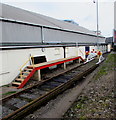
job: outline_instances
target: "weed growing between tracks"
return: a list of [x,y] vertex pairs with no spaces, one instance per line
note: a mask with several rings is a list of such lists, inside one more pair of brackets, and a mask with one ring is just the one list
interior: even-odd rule
[[88,119],[99,118],[103,118],[112,119],[116,117],[115,114],[115,110],[114,105],[115,101],[114,94],[114,70],[116,70],[116,54],[109,54],[107,58],[102,65],[101,64],[96,75],[93,75],[93,78],[82,92],[81,94],[72,105],[70,109],[67,111],[63,117],[63,119],[68,118],[73,119],[77,118],[82,119],[90,118]]

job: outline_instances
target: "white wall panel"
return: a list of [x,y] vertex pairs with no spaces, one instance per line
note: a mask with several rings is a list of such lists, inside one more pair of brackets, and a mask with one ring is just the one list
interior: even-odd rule
[[[13,82],[11,81],[15,79],[14,78],[18,75],[20,71],[19,70],[22,65],[29,59],[30,53],[33,56],[46,56],[47,61],[48,61],[64,58],[64,51],[63,47],[57,47],[53,48],[44,48],[44,52],[42,52],[42,48],[28,49],[22,49],[12,50],[8,50],[0,51],[0,62],[3,64],[0,64],[0,86],[3,85],[7,84],[11,82]],[[66,47],[66,57],[77,56],[81,56],[84,60],[85,58],[85,46],[81,46],[77,47]],[[92,46],[91,45],[90,50],[95,49],[96,51],[96,47]],[[103,47],[99,49],[106,49],[106,46]]]
[[[49,61],[59,59],[64,57],[63,49],[62,47],[57,49],[55,48],[45,48],[45,50],[46,51],[42,52],[42,48],[30,49],[26,49],[12,50],[8,50],[0,51],[0,62],[3,64],[0,64],[0,86],[7,84],[13,81],[16,76],[20,73],[20,68],[29,58],[31,53],[32,56],[46,56],[47,61]],[[28,63],[27,63],[26,66],[30,64]],[[57,50],[57,55],[56,53]]]
[[46,48],[45,50],[45,54],[48,62],[49,61],[50,61],[58,59],[64,58],[64,51],[62,47],[56,47],[54,48]]
[[66,47],[66,57],[77,56],[78,56],[78,47]]

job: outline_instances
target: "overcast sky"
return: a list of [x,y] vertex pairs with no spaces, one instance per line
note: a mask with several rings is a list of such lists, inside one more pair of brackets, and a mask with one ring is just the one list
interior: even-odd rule
[[[67,19],[71,19],[78,23],[79,25],[89,29],[90,30],[96,31],[96,3],[93,3],[93,0],[2,0],[2,3],[8,4],[14,6],[31,11],[41,14],[45,15],[61,20]],[[106,37],[113,36],[114,22],[114,1],[116,0],[98,0],[99,2],[99,29],[102,33],[102,35]]]

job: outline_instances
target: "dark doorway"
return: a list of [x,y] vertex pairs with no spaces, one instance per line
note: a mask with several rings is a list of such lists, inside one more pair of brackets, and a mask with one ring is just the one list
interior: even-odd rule
[[89,46],[86,46],[85,49],[85,57],[87,58],[89,54],[90,49]]
[[[34,64],[39,64],[40,63],[47,62],[46,57],[44,56],[36,56],[38,57],[34,57]],[[43,68],[45,69],[41,69],[41,73],[47,73],[49,70],[49,68]]]
[[46,57],[44,56],[36,56],[38,57],[34,57],[34,64],[39,64],[40,63],[47,62]]

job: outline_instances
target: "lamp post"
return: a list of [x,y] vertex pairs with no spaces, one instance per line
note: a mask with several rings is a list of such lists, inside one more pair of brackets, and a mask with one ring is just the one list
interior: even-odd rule
[[94,3],[96,3],[96,12],[97,24],[97,32],[96,30],[97,34],[97,50],[99,50],[99,40],[98,35],[99,29],[98,16],[98,0],[93,0]]

